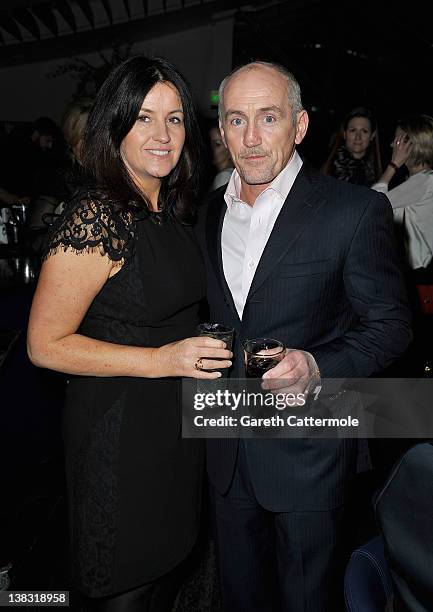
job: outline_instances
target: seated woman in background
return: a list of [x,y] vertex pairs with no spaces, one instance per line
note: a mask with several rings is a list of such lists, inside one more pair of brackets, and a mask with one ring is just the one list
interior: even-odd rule
[[193,228],[201,156],[200,135],[190,92],[181,74],[165,59],[139,56],[129,59],[114,70],[100,90],[87,123],[82,150],[83,165],[94,175],[95,186],[76,194],[52,230],[29,321],[28,345],[30,358],[36,365],[70,374],[63,416],[66,471],[71,534],[72,580],[77,590],[92,599],[86,605],[97,612],[170,612],[179,586],[179,568],[194,545],[199,530],[203,466],[202,440],[182,439],[181,377],[215,379],[221,374],[203,370],[229,368],[231,355],[222,341],[196,335],[200,304],[206,293],[204,268]]
[[323,173],[354,184],[370,186],[378,179],[382,172],[380,153],[376,122],[371,111],[363,107],[358,107],[350,112],[345,118],[339,132],[336,137],[329,156],[322,169]]
[[[409,265],[412,270],[427,269],[433,258],[433,118],[427,115],[413,115],[399,121],[392,145],[392,155],[391,160],[378,182],[373,185],[373,189],[387,194],[393,208],[396,223],[403,226],[407,242],[407,256]],[[388,186],[395,173],[402,165],[406,165],[409,173],[408,179],[393,189],[388,190]]]
[[[414,333],[416,357],[422,360],[425,376],[431,371],[431,365],[426,365],[432,358],[430,336],[433,332],[433,171],[433,118],[427,115],[413,115],[400,120],[397,125],[393,142],[391,160],[378,182],[371,187],[377,191],[386,193],[392,206],[408,278],[408,287],[412,302],[414,314]],[[406,166],[409,174],[407,180],[389,191],[388,186],[395,174],[402,165]]]

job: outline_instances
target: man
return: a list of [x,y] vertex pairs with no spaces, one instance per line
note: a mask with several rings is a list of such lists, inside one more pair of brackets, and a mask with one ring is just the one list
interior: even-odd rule
[[[324,377],[365,377],[383,369],[404,351],[410,340],[409,314],[393,245],[392,212],[387,199],[371,190],[346,184],[309,170],[296,152],[308,129],[308,114],[302,107],[299,86],[292,75],[281,66],[257,62],[238,68],[222,82],[220,90],[220,127],[222,137],[236,166],[228,186],[212,193],[204,212],[203,246],[206,260],[211,321],[233,325],[236,333],[233,376],[244,377],[242,343],[247,338],[272,337],[295,349],[280,364],[266,374],[268,385],[286,377],[308,383],[313,357]],[[336,599],[342,592],[341,530],[349,485],[356,468],[357,444],[351,440],[275,439],[209,440],[208,467],[215,497],[219,557],[225,612],[286,611],[321,612],[338,610]]]

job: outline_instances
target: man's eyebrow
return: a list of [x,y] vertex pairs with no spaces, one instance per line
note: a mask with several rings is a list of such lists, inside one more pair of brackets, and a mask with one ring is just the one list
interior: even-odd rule
[[[272,105],[267,107],[263,107],[259,109],[258,110],[259,113],[269,112],[273,112],[277,113],[281,115],[282,113],[281,108],[276,105]],[[229,116],[235,115],[243,117],[246,117],[246,114],[242,111],[234,109],[228,109],[225,114],[225,116],[226,120]]]
[[262,112],[276,112],[280,114],[282,113],[281,109],[279,106],[275,105],[270,105],[272,106],[260,108],[259,111]]
[[239,110],[233,109],[228,109],[225,113],[225,118],[228,118],[229,116],[236,115],[244,117],[246,117],[246,114]]

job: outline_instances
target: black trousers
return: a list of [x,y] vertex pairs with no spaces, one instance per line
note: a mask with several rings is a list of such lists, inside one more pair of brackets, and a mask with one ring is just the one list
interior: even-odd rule
[[272,512],[263,508],[258,502],[254,494],[243,444],[241,440],[234,480],[228,493],[224,497],[214,490],[217,530],[218,550],[224,612],[337,612],[343,609],[343,581],[344,569],[347,558],[344,548],[344,508],[313,512]]

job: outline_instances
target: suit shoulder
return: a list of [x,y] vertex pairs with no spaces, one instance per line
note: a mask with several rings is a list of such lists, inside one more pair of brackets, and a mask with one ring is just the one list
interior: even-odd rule
[[197,209],[197,213],[196,228],[198,233],[203,233],[209,216],[213,213],[215,216],[225,203],[224,199],[225,185],[205,195],[199,203]]
[[211,207],[217,205],[221,205],[224,201],[224,194],[227,186],[224,185],[208,193],[203,197],[200,207]]
[[389,201],[385,194],[380,193],[371,188],[353,184],[328,176],[322,175],[321,186],[328,194],[328,196],[334,206],[341,206],[348,207],[353,210],[357,210],[362,211],[366,209],[374,202],[374,205],[384,209],[392,208]]

